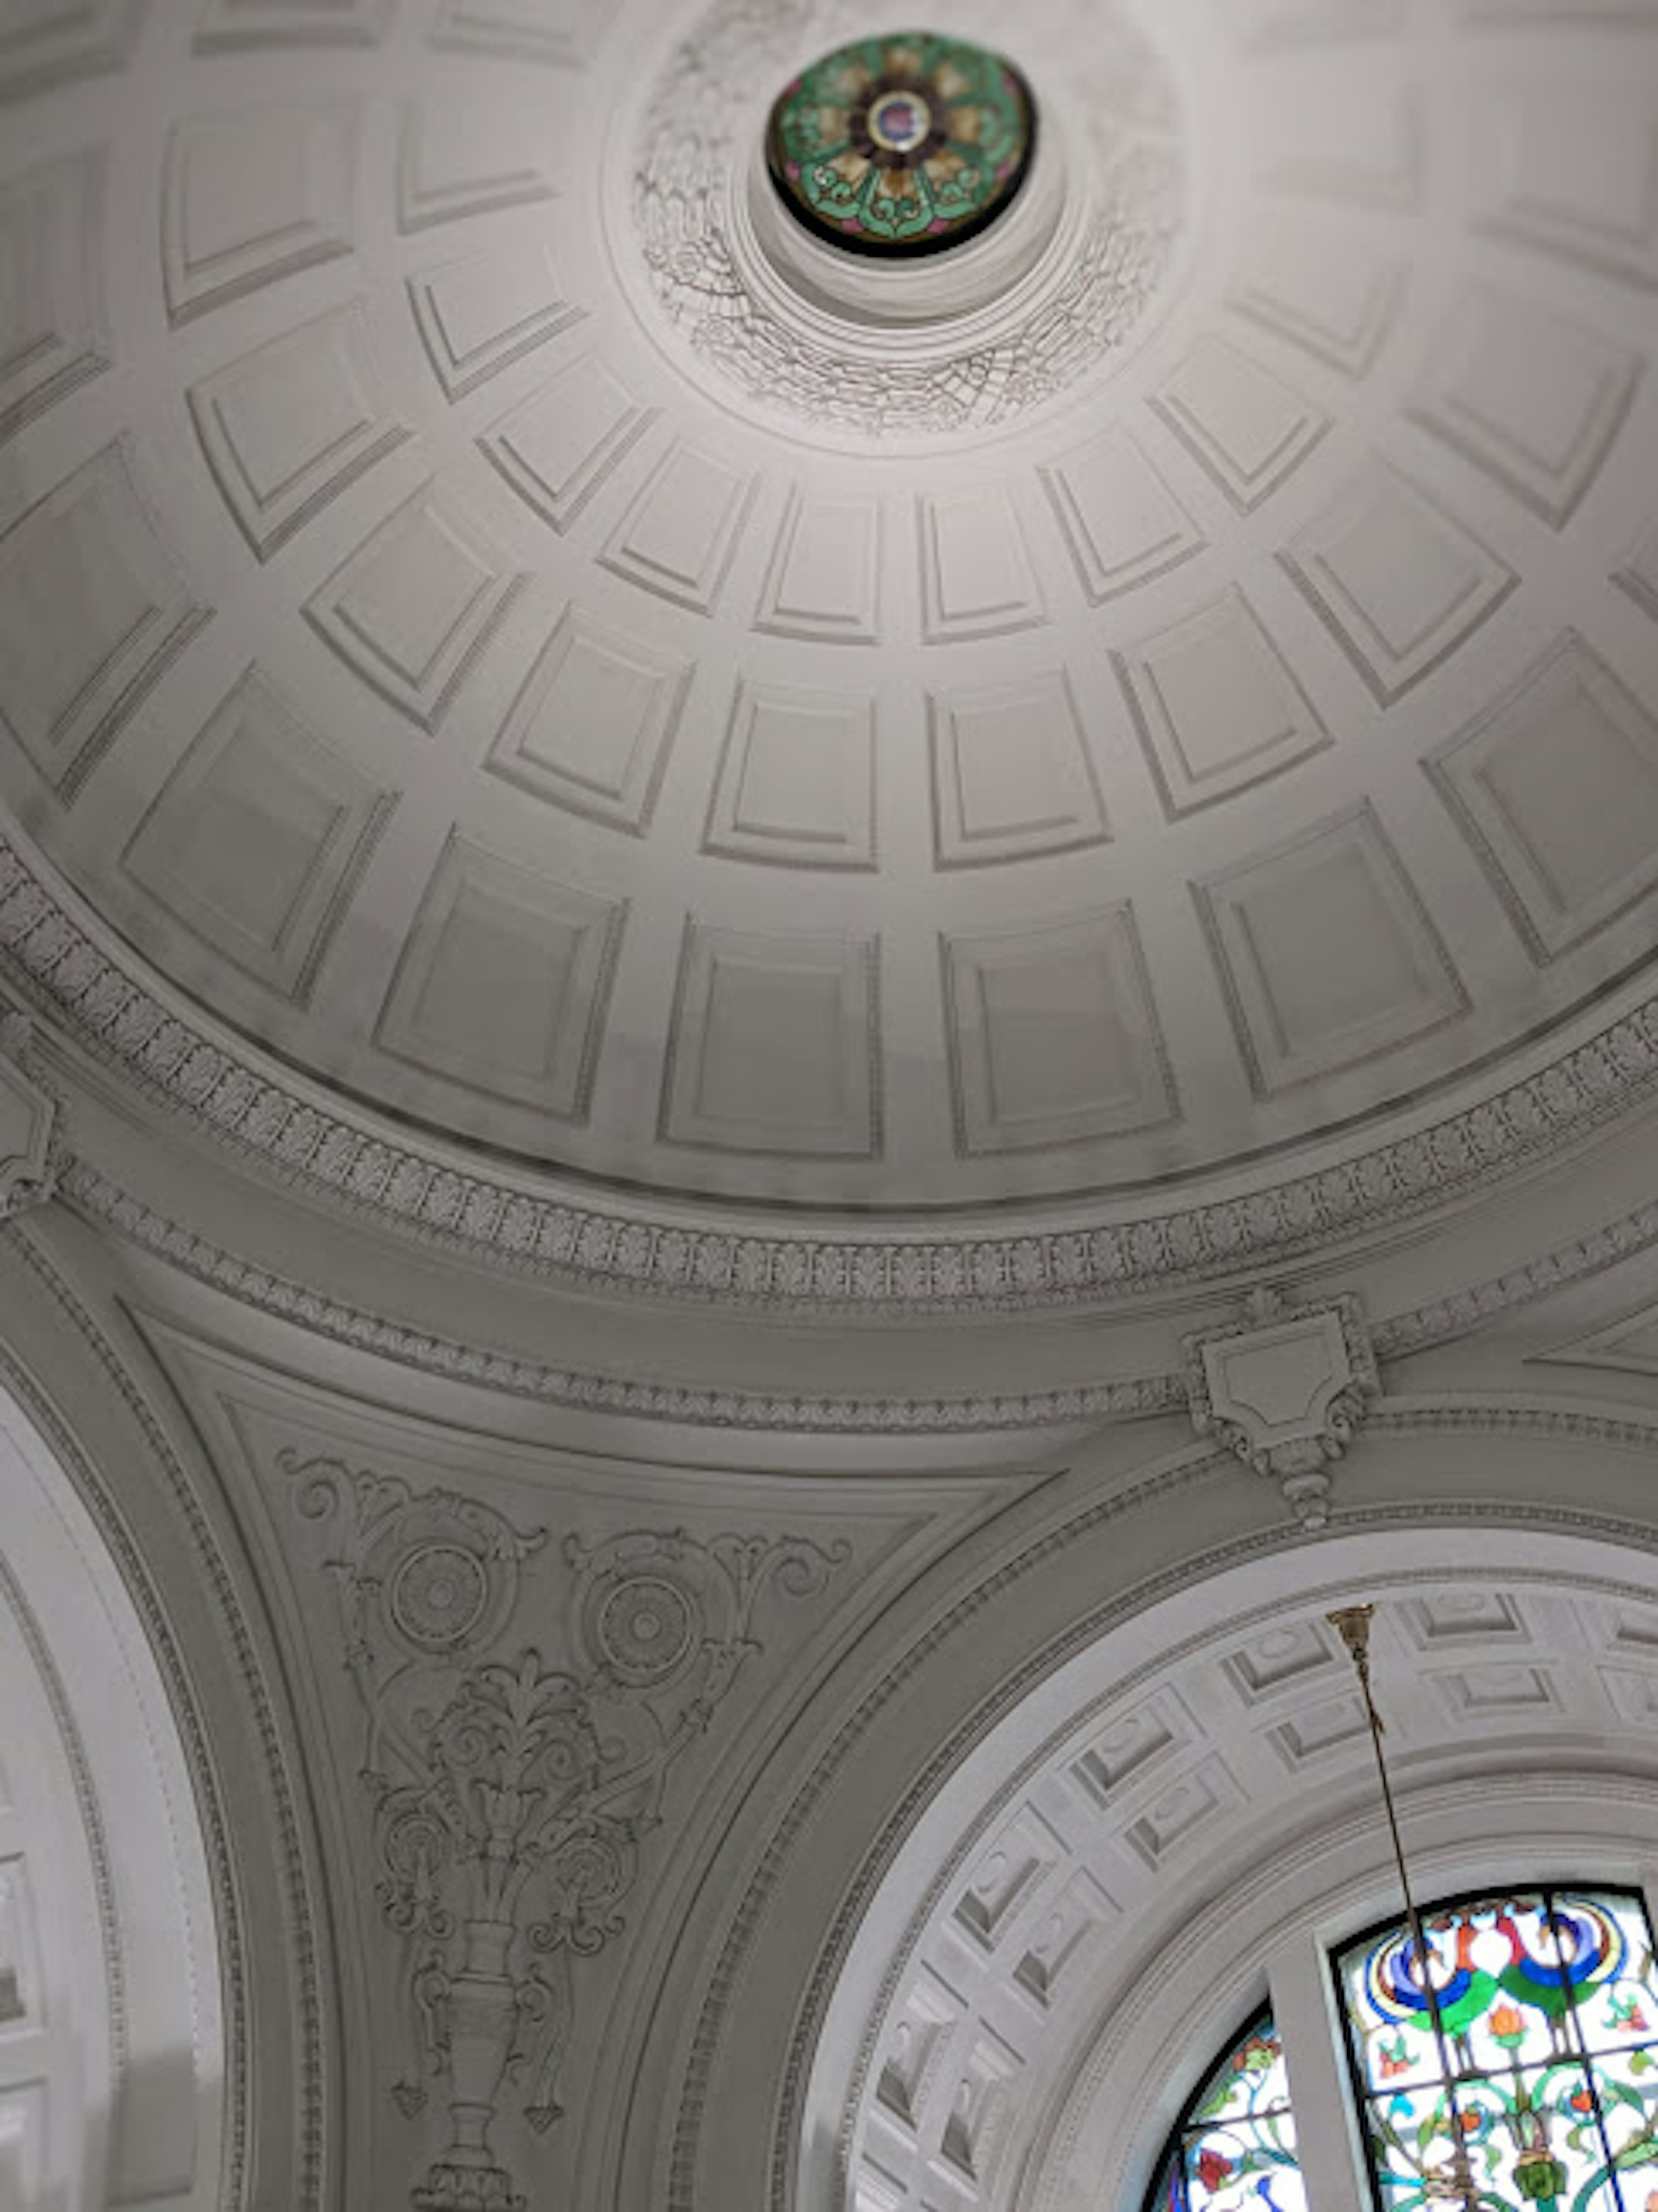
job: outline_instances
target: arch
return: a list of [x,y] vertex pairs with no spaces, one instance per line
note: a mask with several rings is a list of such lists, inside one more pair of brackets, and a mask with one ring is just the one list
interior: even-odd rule
[[155,1659],[118,1569],[64,1468],[15,1397],[0,1388],[0,2202],[40,2212],[99,2212],[138,2203],[170,2212],[205,2212],[222,2203],[227,2119],[224,2039],[215,1918],[208,1858],[185,1753]]
[[[1418,1633],[1433,1644],[1414,1683],[1404,1796],[1425,1871],[1436,1885],[1541,1876],[1626,1882],[1642,1877],[1658,1787],[1658,1741],[1620,1727],[1611,1700],[1618,1609],[1658,1608],[1653,1530],[1637,1498],[1646,1437],[1601,1437],[1540,1419],[1525,1439],[1480,1434],[1422,1409],[1367,1461],[1369,1500],[1319,1544],[1243,1542],[1151,1588],[1138,1606],[1100,1584],[1096,1618],[1116,1617],[1085,1645],[1079,1638],[970,1748],[915,1820],[865,1904],[823,2020],[805,2090],[795,2203],[867,2208],[909,2201],[939,2166],[938,2103],[902,2110],[909,2088],[946,2100],[977,2082],[980,2203],[1074,2212],[1138,2202],[1189,2084],[1212,2053],[1217,2021],[1260,1999],[1263,1962],[1291,1985],[1294,2006],[1328,2016],[1331,2001],[1321,1948],[1275,1971],[1309,1913],[1322,1945],[1390,1908],[1397,1893],[1369,1770],[1356,1747],[1338,1652],[1297,1644],[1338,1601],[1374,1595],[1397,1608],[1397,1687]],[[1351,2196],[1358,2175],[1333,2045],[1315,2089],[1324,2169]],[[1224,1728],[1294,1786],[1277,1809],[1234,1787]],[[1552,1688],[1564,1680],[1574,1607],[1594,1613],[1603,1647],[1580,1652],[1585,1697],[1600,1699],[1599,1722]],[[1078,1808],[1110,1826],[1111,1850],[1089,1860],[1062,1831]],[[1116,1886],[1124,1869],[1156,1868],[1160,1893],[1147,1912]],[[1508,1703],[1482,1726],[1451,1678]],[[1167,1967],[1175,1936],[1204,1960],[1203,1976]],[[1208,1672],[1213,1711],[1200,1713],[1181,1667]],[[1166,1787],[1193,1834],[1158,1833]],[[1236,1673],[1249,1644],[1260,1646],[1253,1682]],[[1287,1620],[1296,1633],[1276,1657],[1268,1648]]]

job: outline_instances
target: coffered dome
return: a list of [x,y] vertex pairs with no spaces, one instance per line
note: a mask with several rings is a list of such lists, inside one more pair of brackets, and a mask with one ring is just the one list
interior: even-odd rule
[[337,6],[197,0],[189,8],[97,7],[0,41],[9,119],[1,198],[0,797],[46,860],[176,1006],[380,1115],[587,1179],[794,1206],[915,1209],[1112,1194],[1334,1154],[1443,1115],[1566,1049],[1650,956],[1658,854],[1658,399],[1649,372],[1658,265],[1650,15],[1473,0],[964,4],[930,29],[1004,51],[1029,87],[1037,131],[1025,184],[978,236],[911,263],[838,253],[786,214],[766,167],[771,106],[814,57],[897,26],[838,1]]

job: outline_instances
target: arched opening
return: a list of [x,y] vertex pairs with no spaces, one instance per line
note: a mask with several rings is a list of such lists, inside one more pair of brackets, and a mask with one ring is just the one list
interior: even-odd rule
[[141,1619],[106,1547],[57,1457],[14,1398],[0,1390],[0,2203],[9,2212],[100,2212],[142,2203],[152,2212],[205,2212],[221,2203],[225,2072],[215,1924],[204,1846],[182,1744]]
[[1115,2212],[1164,2198],[1169,2148],[1199,2111],[1219,2065],[1268,2018],[1281,2039],[1306,2203],[1363,2203],[1370,2185],[1363,2117],[1351,2087],[1331,1959],[1400,1905],[1362,1709],[1327,1609],[1363,1595],[1378,1600],[1378,1684],[1412,1860],[1424,1899],[1547,1887],[1650,1892],[1658,1800],[1658,1571],[1643,1547],[1539,1528],[1363,1528],[1230,1565],[1136,1612],[1048,1676],[947,1781],[874,1896],[825,2019],[811,2094],[825,2121],[808,2150],[798,2201],[876,2212],[886,2203],[975,2203],[1027,2212]]

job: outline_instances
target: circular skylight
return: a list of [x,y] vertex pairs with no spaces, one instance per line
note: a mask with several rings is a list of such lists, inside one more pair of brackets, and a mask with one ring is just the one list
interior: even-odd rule
[[849,252],[891,257],[927,254],[952,246],[981,232],[1010,206],[1028,173],[1035,138],[1036,113],[1029,88],[1014,65],[981,46],[929,33],[912,32],[857,41],[821,58],[788,85],[773,106],[768,138],[768,161],[776,187],[789,211],[810,229]]

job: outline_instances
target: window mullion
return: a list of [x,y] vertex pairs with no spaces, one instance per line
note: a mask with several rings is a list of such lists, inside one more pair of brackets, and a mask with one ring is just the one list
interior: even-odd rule
[[1272,2009],[1283,2044],[1303,2179],[1312,2212],[1370,2212],[1369,2195],[1362,2182],[1357,2136],[1351,2114],[1351,2098],[1323,1948],[1303,1936],[1282,1947],[1268,1962],[1267,1977]]

